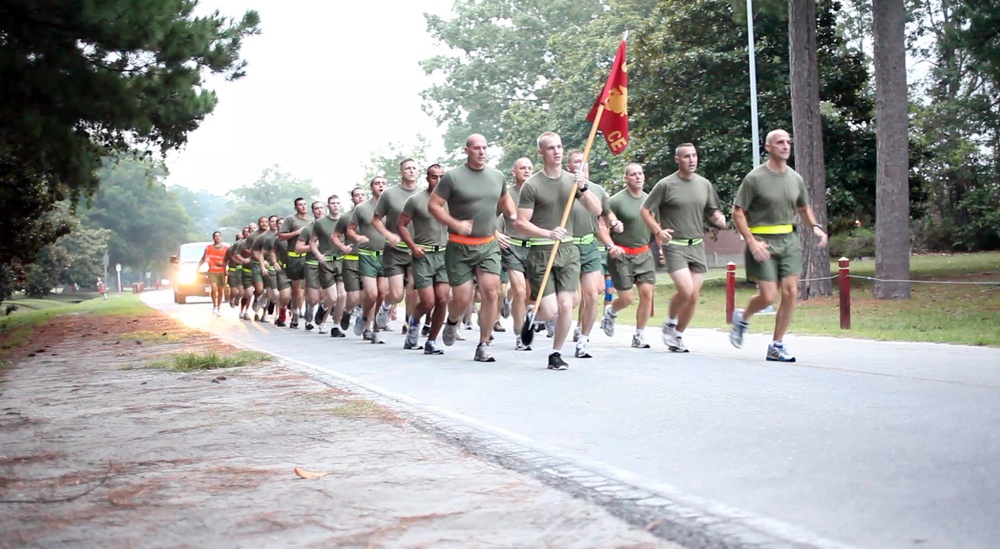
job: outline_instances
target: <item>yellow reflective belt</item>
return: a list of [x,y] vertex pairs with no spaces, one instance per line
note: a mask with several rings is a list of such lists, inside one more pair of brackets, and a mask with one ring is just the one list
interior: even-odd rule
[[356,261],[359,259],[358,255],[349,254],[343,256],[342,259],[348,261]]
[[699,245],[703,243],[703,238],[698,238],[694,239],[671,239],[668,244],[679,246],[694,246]]
[[578,238],[572,238],[573,243],[579,245],[586,245],[592,243],[596,241],[596,236],[592,233]]
[[402,240],[398,242],[396,246],[398,248],[405,249],[409,249],[408,245],[403,241]]
[[416,244],[416,246],[426,251],[435,252],[440,252],[446,250],[446,245],[432,245]]
[[750,232],[753,234],[761,234],[768,235],[787,234],[793,232],[794,228],[793,224],[786,224],[784,225],[774,225],[750,227]]
[[288,254],[289,257],[303,257],[307,255],[306,253],[298,253],[289,251]]
[[373,257],[377,257],[379,256],[383,253],[379,251],[368,250],[364,249],[358,249],[358,254],[364,256]]
[[[538,246],[554,245],[556,241],[551,239],[539,238],[529,238],[529,247]],[[573,242],[573,238],[571,236],[560,241],[562,243],[566,243]]]

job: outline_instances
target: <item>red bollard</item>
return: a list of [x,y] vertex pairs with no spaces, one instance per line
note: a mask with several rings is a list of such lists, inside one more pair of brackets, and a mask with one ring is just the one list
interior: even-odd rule
[[849,277],[850,271],[850,261],[847,257],[842,257],[838,260],[839,270],[839,297],[840,319],[840,328],[845,330],[850,329],[851,323],[851,312],[850,281]]
[[726,266],[727,271],[726,276],[726,323],[729,324],[732,322],[732,318],[735,308],[736,269],[736,264],[733,262],[728,262]]

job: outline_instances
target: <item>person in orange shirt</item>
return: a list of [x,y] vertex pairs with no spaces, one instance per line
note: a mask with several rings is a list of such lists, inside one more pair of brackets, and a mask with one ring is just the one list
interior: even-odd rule
[[222,299],[226,273],[226,261],[225,257],[228,246],[222,242],[222,233],[216,230],[213,234],[213,244],[207,246],[203,255],[198,265],[198,271],[207,260],[208,264],[208,277],[211,288],[211,295],[213,306],[212,313],[219,317]]

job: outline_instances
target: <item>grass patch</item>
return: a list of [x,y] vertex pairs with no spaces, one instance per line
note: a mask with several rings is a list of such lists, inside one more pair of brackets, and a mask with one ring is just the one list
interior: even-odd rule
[[400,420],[399,416],[389,408],[371,401],[363,400],[354,400],[338,406],[331,411],[334,416],[348,418],[370,418],[395,422]]
[[[1000,346],[1000,285],[948,285],[911,283],[911,300],[878,300],[874,298],[874,281],[852,278],[852,328],[844,331],[839,328],[839,298],[835,280],[833,296],[799,302],[790,330],[794,334],[805,334],[860,338],[865,339],[936,342],[985,346]],[[911,256],[911,279],[917,281],[955,281],[1000,283],[1000,252],[989,253]],[[729,329],[725,321],[725,270],[715,269],[708,272],[699,303],[699,310],[690,326],[697,328]],[[655,330],[666,317],[669,300],[675,291],[667,273],[658,273],[658,283],[655,290],[655,312],[648,327]],[[755,332],[767,333],[773,330],[775,317],[771,315],[758,315],[753,318],[752,327]],[[851,275],[874,276],[874,260],[852,261]],[[756,290],[753,284],[739,283],[736,292],[736,307],[743,307]],[[622,323],[634,323],[634,305],[618,315]],[[736,274],[741,279],[746,273],[741,267]],[[837,273],[835,262],[830,274]]]
[[221,355],[213,351],[206,351],[198,353],[177,353],[167,359],[151,361],[146,366],[172,371],[184,372],[232,368],[250,365],[258,365],[259,363],[272,360],[271,355],[255,351],[239,351],[231,354]]

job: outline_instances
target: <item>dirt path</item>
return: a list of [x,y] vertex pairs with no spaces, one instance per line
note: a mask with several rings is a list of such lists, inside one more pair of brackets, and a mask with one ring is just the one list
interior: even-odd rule
[[[604,509],[474,457],[407,424],[406,418],[351,394],[327,386],[276,363],[233,369],[180,373],[142,367],[152,358],[211,348],[223,353],[235,350],[157,313],[141,319],[77,315],[57,318],[6,358],[12,366],[0,372],[0,547],[140,547],[670,547],[665,542],[608,514]],[[293,474],[295,467],[329,474],[308,481]]]

